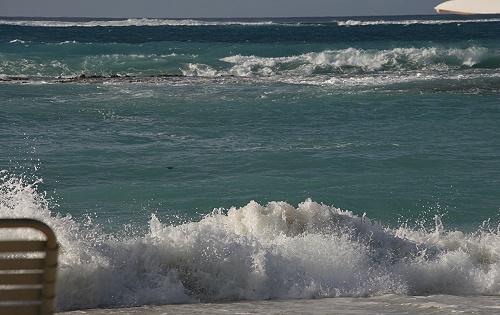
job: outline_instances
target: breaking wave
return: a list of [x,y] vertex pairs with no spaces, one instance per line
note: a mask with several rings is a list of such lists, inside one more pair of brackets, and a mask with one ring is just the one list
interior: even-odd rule
[[[189,54],[172,52],[160,54],[156,53],[111,53],[76,56],[61,58],[55,56],[43,58],[12,54],[6,55],[0,63],[0,82],[22,83],[87,82],[163,82],[167,84],[186,84],[228,82],[277,82],[291,84],[325,85],[349,88],[353,87],[382,86],[415,82],[426,83],[430,86],[445,88],[452,79],[469,92],[477,88],[499,90],[495,82],[483,84],[486,79],[497,80],[499,75],[496,69],[500,68],[500,57],[496,50],[484,46],[456,47],[440,47],[401,47],[389,49],[374,49],[350,48],[335,50],[326,50],[282,57],[268,57],[238,54],[220,58],[198,54]],[[110,50],[108,44],[98,48],[86,46],[96,46],[75,42],[65,42],[42,45],[40,49],[51,51],[66,49],[73,51],[89,49]],[[33,44],[13,39],[9,45],[31,45]],[[477,81],[478,86],[472,83],[460,83],[469,80]],[[113,50],[119,50],[121,46],[116,44]]]
[[220,20],[207,20],[185,19],[159,19],[137,18],[130,18],[132,19],[114,20],[89,20],[85,19],[77,20],[26,20],[4,19],[0,19],[0,25],[13,25],[20,26],[43,27],[117,27],[140,26],[213,26],[236,25],[268,25],[274,23],[271,21],[242,21]]
[[491,18],[487,19],[439,19],[421,20],[417,19],[389,20],[355,20],[337,21],[337,25],[342,26],[365,26],[388,25],[403,25],[403,26],[420,24],[423,25],[436,25],[447,24],[480,23],[485,23],[500,22],[500,19],[496,18]]
[[296,21],[281,18],[269,19],[170,19],[148,18],[110,19],[95,19],[85,18],[73,19],[69,18],[63,19],[51,19],[47,18],[43,19],[11,18],[0,18],[0,25],[9,25],[35,27],[117,27],[140,26],[223,26],[234,25],[257,26],[275,25],[290,26],[317,25],[327,25],[334,24],[342,27],[359,26],[398,25],[408,26],[409,25],[430,25],[474,23],[485,23],[500,22],[499,18],[491,17],[493,18],[450,19],[446,18],[440,19],[436,18],[426,19],[394,19],[396,18],[374,20],[368,19],[351,19],[327,18],[313,19],[305,18]]
[[[226,74],[241,76],[262,75],[273,75],[288,72],[305,75],[332,73],[343,73],[350,72],[361,73],[391,70],[446,70],[476,67],[484,63],[491,67],[500,67],[500,59],[497,55],[486,48],[473,46],[465,49],[432,47],[416,48],[412,47],[383,50],[350,48],[342,50],[328,50],[320,52],[312,52],[301,55],[288,57],[266,58],[255,56],[229,56],[220,60],[233,65]],[[207,70],[195,71],[190,69],[183,74],[205,75]],[[490,60],[496,64],[488,64]]]
[[100,225],[88,218],[80,220],[56,212],[54,203],[36,188],[39,182],[2,171],[0,185],[0,217],[29,217],[42,220],[54,229],[61,247],[58,289],[58,309],[63,310],[159,304],[207,302],[213,301],[279,299],[329,297],[356,297],[390,294],[422,295],[426,294],[477,295],[500,295],[500,231],[485,224],[474,232],[446,231],[439,217],[435,217],[433,228],[413,228],[404,222],[398,228],[388,228],[364,215],[360,217],[351,212],[308,200],[295,206],[277,201],[262,205],[252,201],[242,208],[217,209],[197,222],[165,224],[152,214],[147,231],[144,235],[122,233],[118,235],[104,233]]

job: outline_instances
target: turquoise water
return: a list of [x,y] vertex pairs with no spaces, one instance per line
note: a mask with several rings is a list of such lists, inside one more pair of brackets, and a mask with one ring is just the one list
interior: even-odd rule
[[452,224],[480,223],[489,218],[495,218],[498,208],[499,152],[498,131],[498,97],[495,93],[461,94],[440,91],[422,94],[418,91],[365,91],[345,94],[330,87],[275,84],[200,84],[181,86],[119,83],[114,85],[1,85],[2,93],[9,101],[4,107],[7,130],[1,134],[8,149],[3,157],[6,166],[24,164],[23,172],[31,172],[44,179],[39,188],[58,200],[58,211],[75,215],[90,214],[98,220],[112,219],[118,225],[139,220],[146,222],[152,212],[167,218],[175,214],[192,218],[220,207],[243,206],[252,199],[264,204],[270,201],[285,201],[296,204],[308,198],[362,214],[366,212],[372,218],[394,226],[398,218],[405,219],[423,213],[427,216],[437,211],[447,213],[446,221]]
[[2,179],[0,190],[0,217],[30,216],[43,220],[54,228],[62,247],[58,307],[62,310],[182,303],[327,297],[400,296],[436,294],[459,295],[498,295],[499,261],[498,221],[500,193],[499,21],[496,17],[466,18],[428,16],[360,19],[203,20],[60,20],[0,19],[0,167]]

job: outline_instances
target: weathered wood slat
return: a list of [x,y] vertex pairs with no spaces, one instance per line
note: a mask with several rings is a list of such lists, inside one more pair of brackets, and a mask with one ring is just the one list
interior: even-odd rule
[[34,270],[38,269],[39,270],[44,268],[44,259],[26,259],[16,258],[14,259],[0,259],[0,270]]
[[41,294],[41,289],[39,288],[35,288],[33,289],[14,289],[0,290],[0,301],[29,301],[40,300]]
[[[17,273],[11,274],[0,274],[0,285],[13,285],[13,284],[17,285],[40,284],[42,283],[43,275],[42,273],[23,273],[21,274]],[[1,288],[0,291],[1,293]]]
[[0,252],[6,253],[11,252],[37,252],[39,251],[44,252],[46,248],[46,241],[24,241],[26,240],[21,241],[15,240],[17,241],[0,241]]

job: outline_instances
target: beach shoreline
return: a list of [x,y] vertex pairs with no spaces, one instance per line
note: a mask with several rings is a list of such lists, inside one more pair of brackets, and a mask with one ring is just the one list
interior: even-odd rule
[[81,310],[57,313],[59,315],[76,315],[80,314],[97,315],[143,315],[178,314],[195,314],[199,313],[206,314],[263,314],[272,315],[283,314],[312,315],[335,314],[345,315],[350,314],[448,314],[452,313],[471,314],[491,314],[496,311],[500,312],[500,296],[462,296],[440,295],[418,296],[392,295],[384,295],[382,296],[353,298],[351,297],[286,300],[244,301],[186,304],[176,304],[157,306],[145,306],[126,308]]

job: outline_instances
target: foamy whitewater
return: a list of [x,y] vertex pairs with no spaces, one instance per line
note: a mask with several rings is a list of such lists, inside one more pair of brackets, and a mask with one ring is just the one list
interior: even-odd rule
[[[189,314],[193,313],[306,314],[454,313],[489,314],[500,311],[500,233],[499,229],[500,141],[500,23],[498,17],[409,17],[256,19],[230,20],[118,19],[56,19],[0,18],[0,218],[29,217],[39,219],[54,228],[60,247],[57,310],[66,314]],[[0,237],[16,237],[9,232]]]
[[363,297],[386,294],[423,295],[434,294],[465,295],[496,295],[499,291],[500,266],[499,259],[500,238],[497,228],[485,224],[473,233],[444,230],[439,216],[434,218],[435,224],[432,229],[411,229],[402,224],[398,229],[388,229],[364,216],[359,217],[348,211],[307,200],[295,206],[282,202],[271,202],[263,206],[253,201],[240,208],[218,209],[198,221],[176,225],[161,223],[153,213],[149,222],[149,231],[143,236],[112,235],[103,232],[90,218],[85,222],[76,222],[71,216],[52,213],[45,197],[37,192],[36,187],[4,172],[0,189],[2,193],[1,212],[3,217],[32,217],[48,223],[55,231],[62,249],[58,298],[60,310],[88,308],[221,301],[318,298],[323,297]]

